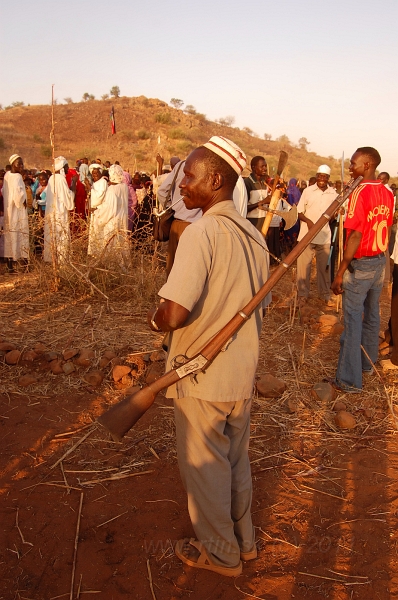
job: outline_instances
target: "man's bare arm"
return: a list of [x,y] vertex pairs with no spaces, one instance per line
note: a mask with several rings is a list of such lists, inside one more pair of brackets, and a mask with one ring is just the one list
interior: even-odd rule
[[182,327],[190,315],[190,311],[177,303],[170,300],[161,300],[158,308],[155,308],[149,311],[147,317],[148,323],[152,330],[156,331],[160,330],[164,332],[169,332]]

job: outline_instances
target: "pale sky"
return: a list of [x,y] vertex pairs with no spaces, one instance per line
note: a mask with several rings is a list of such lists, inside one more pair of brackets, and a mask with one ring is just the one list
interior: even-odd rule
[[4,107],[14,101],[36,104],[50,103],[51,83],[55,83],[55,96],[60,102],[67,96],[78,102],[85,91],[99,97],[118,84],[122,95],[158,98],[167,102],[173,97],[182,99],[212,120],[229,115],[235,116],[235,126],[249,127],[261,137],[267,132],[275,138],[285,133],[295,144],[304,135],[311,143],[309,149],[325,156],[350,156],[358,146],[370,145],[377,148],[382,156],[381,170],[388,170],[393,177],[398,174],[397,133],[397,96],[396,65],[398,54],[398,0],[254,0],[244,3],[236,0],[164,1],[98,0],[94,3],[78,0],[59,3],[52,0],[21,0],[15,5],[3,2],[1,11],[2,29],[0,40],[0,102]]

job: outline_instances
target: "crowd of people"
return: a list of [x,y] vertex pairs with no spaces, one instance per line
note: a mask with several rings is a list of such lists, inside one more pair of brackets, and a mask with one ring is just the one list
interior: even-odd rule
[[[82,160],[72,170],[63,156],[55,159],[54,172],[24,170],[22,158],[14,153],[3,175],[3,252],[10,273],[14,272],[17,261],[29,261],[29,212],[44,218],[43,260],[60,264],[67,259],[71,235],[79,235],[79,220],[89,219],[88,253],[97,258],[114,246],[121,257],[129,251],[129,241],[150,223],[156,197],[159,211],[171,205],[175,212],[170,231],[166,270],[168,279],[159,292],[160,304],[148,313],[148,323],[152,330],[167,334],[167,369],[173,368],[174,360],[194,358],[237,313],[244,321],[213,362],[168,388],[166,395],[174,400],[178,460],[182,480],[188,495],[188,508],[196,538],[181,539],[174,550],[183,563],[229,576],[238,576],[242,571],[242,562],[258,557],[251,515],[252,485],[248,452],[250,429],[250,408],[259,352],[259,336],[270,298],[269,293],[249,316],[241,310],[269,278],[270,259],[278,264],[282,255],[299,242],[325,212],[341,191],[343,181],[330,182],[331,167],[320,164],[316,174],[305,184],[294,179],[279,182],[278,202],[265,239],[263,233],[276,183],[270,178],[264,156],[252,157],[250,176],[241,177],[247,163],[245,153],[232,141],[216,135],[185,158],[172,157],[168,166],[158,154],[158,176],[135,173],[133,177],[117,163]],[[334,222],[325,224],[301,254],[297,263],[297,293],[301,307],[309,299],[312,258],[316,257],[317,293],[321,303],[330,304],[332,295],[343,295],[344,326],[336,375],[330,382],[341,393],[363,392],[363,373],[371,373],[378,356],[380,316],[379,301],[391,253],[394,261],[391,318],[386,339],[391,348],[391,365],[398,369],[398,238],[395,234],[396,187],[388,186],[388,173],[375,174],[382,158],[373,147],[359,147],[350,159],[351,178],[363,178]],[[334,275],[334,231],[337,220],[344,220],[345,239],[343,257]],[[296,205],[299,222],[286,232],[284,215]]]
[[99,257],[104,251],[110,252],[114,249],[120,249],[119,258],[127,256],[130,240],[134,238],[142,240],[150,234],[149,226],[154,205],[153,179],[145,173],[136,172],[133,177],[116,162],[112,165],[108,160],[104,163],[98,158],[89,162],[87,158],[77,160],[75,168],[70,167],[67,160],[61,155],[54,160],[54,172],[42,169],[25,169],[22,158],[16,154],[10,157],[10,163],[0,170],[0,260],[6,260],[8,274],[15,274],[19,265],[26,266],[31,252],[42,255],[44,261],[60,265],[67,260],[71,238],[81,235],[85,222],[89,230],[87,255]]

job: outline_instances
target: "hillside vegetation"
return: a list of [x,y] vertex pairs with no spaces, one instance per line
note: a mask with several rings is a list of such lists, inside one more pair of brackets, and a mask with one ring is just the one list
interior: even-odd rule
[[[86,156],[90,159],[117,160],[129,171],[142,170],[151,172],[156,166],[155,155],[160,151],[167,163],[172,154],[185,158],[191,150],[208,140],[213,135],[222,135],[231,139],[245,151],[249,160],[256,155],[266,156],[271,176],[276,168],[280,149],[289,153],[289,161],[284,173],[285,178],[294,177],[305,179],[315,175],[317,167],[326,162],[332,169],[331,180],[341,179],[340,160],[330,157],[323,157],[296,146],[284,136],[275,141],[258,138],[244,130],[210,121],[204,115],[175,108],[160,100],[140,96],[62,104],[54,106],[55,122],[55,155],[64,155],[73,166],[77,158]],[[29,106],[16,106],[0,112],[0,166],[4,167],[10,155],[17,152],[23,157],[26,167],[51,168],[50,132],[51,128],[51,105],[34,105]],[[110,113],[114,105],[117,134],[111,135]],[[346,161],[345,180],[349,178]],[[243,175],[249,174],[247,168]]]

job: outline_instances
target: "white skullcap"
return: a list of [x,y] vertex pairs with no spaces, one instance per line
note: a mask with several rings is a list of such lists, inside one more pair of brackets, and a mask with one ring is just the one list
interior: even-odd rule
[[109,178],[112,183],[120,183],[124,181],[124,173],[122,167],[119,165],[114,164],[110,166],[109,171]]
[[204,146],[225,160],[234,170],[239,176],[247,164],[246,156],[240,148],[233,142],[222,136],[213,136]]
[[331,172],[331,168],[328,165],[324,164],[317,169],[317,173],[326,174],[330,176]]
[[54,167],[55,171],[59,171],[67,164],[68,164],[66,159],[62,156],[60,156],[54,159]]
[[9,159],[9,164],[12,165],[14,161],[15,162],[18,158],[21,158],[19,154],[13,154]]
[[101,165],[97,163],[94,163],[89,166],[89,171],[91,174],[94,169],[99,169],[102,174],[103,169],[102,165]]

